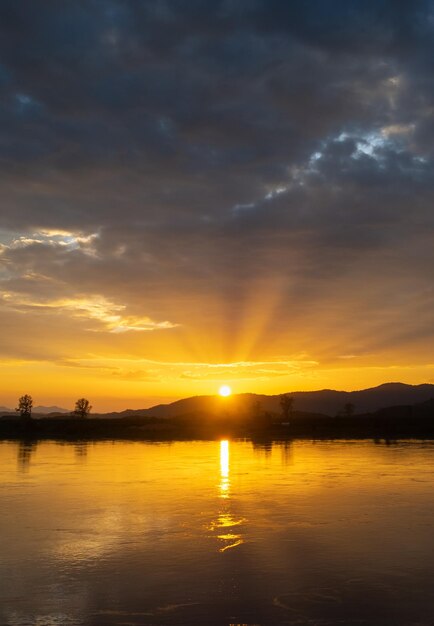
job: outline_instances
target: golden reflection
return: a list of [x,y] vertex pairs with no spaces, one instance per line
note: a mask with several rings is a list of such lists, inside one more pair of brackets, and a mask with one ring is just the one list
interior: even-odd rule
[[222,440],[220,443],[220,497],[225,498],[229,498],[229,489],[230,485],[229,474],[229,440]]
[[211,531],[216,531],[218,540],[225,544],[218,549],[221,553],[240,545],[244,542],[241,533],[231,532],[230,529],[240,526],[245,522],[245,518],[236,518],[229,509],[230,505],[230,465],[229,440],[222,440],[220,443],[220,472],[219,497],[226,500],[223,510],[219,512],[217,520],[212,521],[209,527]]
[[29,471],[31,461],[33,453],[36,451],[37,446],[37,442],[33,441],[21,441],[18,446],[18,468],[20,472],[25,473]]
[[[232,549],[244,543],[244,541],[241,537],[241,535],[233,536],[235,537],[240,537],[235,541],[234,541],[228,545],[225,546],[219,549],[219,552],[224,552],[230,549]],[[223,537],[218,537],[221,538]]]
[[240,533],[232,532],[228,532],[229,529],[237,527],[243,524],[246,520],[243,518],[235,519],[232,514],[227,512],[228,513],[221,513],[216,521],[211,523],[210,529],[218,532],[220,529],[220,534],[217,535],[219,542],[224,542],[225,545],[219,548],[219,552],[223,552],[236,547],[244,543],[244,539]]
[[236,520],[232,517],[230,513],[222,513],[218,515],[218,520],[212,522],[210,528],[213,530],[217,528],[226,528],[236,526],[243,523],[243,519]]

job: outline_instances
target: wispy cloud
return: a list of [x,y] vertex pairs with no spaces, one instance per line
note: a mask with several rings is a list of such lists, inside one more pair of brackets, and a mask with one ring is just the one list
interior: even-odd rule
[[100,359],[96,357],[89,359],[70,359],[60,362],[61,365],[83,368],[100,369],[109,372],[113,375],[124,379],[145,380],[159,380],[188,379],[194,381],[206,381],[213,382],[239,380],[265,380],[281,376],[287,376],[308,369],[316,368],[319,364],[314,360],[300,359],[222,363],[178,362],[132,359]]
[[46,301],[31,300],[25,297],[12,293],[2,293],[0,297],[3,304],[16,310],[28,312],[32,310],[45,311],[62,315],[69,315],[75,318],[93,320],[100,323],[101,327],[93,327],[89,329],[95,332],[102,331],[114,333],[122,333],[131,331],[138,332],[145,332],[175,328],[178,325],[168,321],[156,321],[146,316],[125,315],[126,306],[114,303],[102,296],[96,295],[91,297],[63,298]]

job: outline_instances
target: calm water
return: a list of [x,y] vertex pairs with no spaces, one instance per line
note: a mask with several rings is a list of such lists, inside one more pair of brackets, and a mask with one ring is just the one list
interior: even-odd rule
[[0,624],[11,626],[145,625],[226,626],[230,624],[267,625],[385,625],[426,626],[434,624],[434,444],[421,442],[406,442],[388,446],[369,442],[298,442],[267,447],[245,442],[216,442],[58,444],[49,442],[33,446],[0,442]]

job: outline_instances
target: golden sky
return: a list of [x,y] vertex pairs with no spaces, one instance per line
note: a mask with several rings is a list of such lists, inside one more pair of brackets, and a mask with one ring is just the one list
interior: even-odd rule
[[434,260],[432,70],[424,60],[431,57],[431,17],[412,4],[397,8],[395,2],[365,3],[347,12],[348,3],[335,2],[326,10],[303,2],[295,13],[291,3],[223,3],[194,3],[188,9],[168,0],[165,11],[114,0],[111,11],[90,2],[86,12],[77,5],[13,6],[0,22],[0,121],[4,130],[0,147],[0,405],[15,406],[17,396],[29,392],[38,404],[71,407],[77,397],[88,396],[96,410],[146,407],[163,400],[215,392],[225,382],[236,392],[276,393],[324,388],[359,389],[389,381],[434,382]]
[[[304,315],[297,303],[287,311],[282,311],[279,302],[280,292],[268,293],[264,288],[252,286],[252,294],[231,305],[223,299],[220,303],[210,295],[196,295],[196,302],[175,300],[172,316],[165,315],[156,320],[139,315],[139,306],[130,314],[128,308],[100,295],[63,298],[36,295],[25,300],[9,292],[3,293],[1,309],[4,357],[0,369],[3,405],[10,406],[22,392],[31,392],[37,403],[70,407],[78,396],[90,397],[95,410],[116,410],[149,406],[160,401],[195,395],[214,394],[222,383],[229,383],[234,392],[280,393],[293,390],[310,390],[323,388],[358,389],[397,379],[414,384],[432,380],[433,374],[428,345],[422,342],[394,346],[395,326],[371,315],[364,319],[358,313],[361,302],[347,302],[341,294],[334,304],[331,294],[307,306]],[[381,322],[388,341],[380,346],[375,325]],[[39,276],[27,278],[30,283],[44,280]],[[15,249],[22,253],[34,243]],[[357,325],[345,321],[358,319]],[[209,307],[208,317],[202,314]],[[5,247],[3,257],[10,252]]]

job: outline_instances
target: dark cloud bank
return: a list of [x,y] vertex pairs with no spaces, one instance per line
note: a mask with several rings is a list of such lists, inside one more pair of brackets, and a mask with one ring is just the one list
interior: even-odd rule
[[0,313],[7,320],[12,308],[46,304],[58,298],[98,296],[126,306],[129,314],[169,321],[180,328],[225,324],[229,335],[243,324],[261,300],[255,293],[260,285],[273,305],[255,349],[288,355],[302,349],[313,355],[320,342],[325,358],[400,348],[425,363],[432,346],[434,314],[433,268],[434,4],[426,1],[369,0],[315,1],[240,0],[94,1],[4,0],[0,6],[0,81],[1,289],[8,295]]

